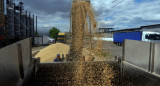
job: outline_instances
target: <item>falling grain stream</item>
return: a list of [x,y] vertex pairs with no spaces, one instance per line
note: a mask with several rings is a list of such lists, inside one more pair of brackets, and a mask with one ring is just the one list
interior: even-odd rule
[[[97,65],[96,66],[94,62],[91,62],[94,60],[94,56],[95,57],[93,53],[98,53],[99,57],[98,55],[99,59],[101,57],[102,47],[102,41],[100,40],[96,41],[93,41],[93,36],[99,38],[100,36],[96,31],[97,24],[93,10],[92,6],[91,6],[90,2],[84,1],[73,1],[72,6],[71,16],[72,24],[72,40],[70,52],[70,57],[71,57],[73,61],[79,61],[73,65],[77,68],[74,70],[74,76],[73,78],[75,82],[74,81],[73,86],[111,86],[113,85],[111,81],[114,77],[114,71],[113,71],[111,66],[108,65],[110,64],[102,63]],[[85,59],[81,57],[87,57],[87,55],[89,59],[87,62],[87,66],[84,62],[86,58]],[[82,50],[85,48],[90,52],[86,54],[87,53]],[[87,41],[87,45],[84,45],[84,42]],[[93,42],[95,43],[94,47],[93,45]]]
[[[39,84],[39,86],[115,86],[119,84],[119,68],[120,68],[118,63],[114,62],[101,61],[102,55],[102,40],[93,40],[93,36],[98,38],[101,36],[97,33],[96,32],[97,24],[93,10],[92,6],[91,6],[90,2],[82,1],[73,1],[72,6],[71,14],[72,28],[72,40],[70,48],[70,61],[63,63],[52,63],[41,64],[40,67],[39,71],[37,73],[36,77],[33,82],[34,82],[32,86]],[[99,58],[95,60],[95,58]]]

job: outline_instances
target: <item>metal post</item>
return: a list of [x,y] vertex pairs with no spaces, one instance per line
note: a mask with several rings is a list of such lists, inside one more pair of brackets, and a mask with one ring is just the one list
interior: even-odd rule
[[[6,40],[6,45],[9,45],[9,41],[8,34],[7,24],[5,20],[5,27],[4,25],[5,29],[5,35],[6,39],[5,42]],[[7,17],[5,16],[6,21],[7,19]]]
[[34,35],[35,37],[34,28],[34,14],[33,17],[33,34],[32,38],[33,36],[32,45],[34,45]]
[[34,29],[34,14],[33,17],[33,38],[35,36]]
[[29,12],[29,31],[30,35],[29,35],[31,38],[31,17]]
[[36,18],[36,36],[38,34],[37,31],[37,15]]
[[[20,21],[22,21],[22,6],[20,4]],[[20,22],[20,39],[22,39],[22,24]]]
[[[14,34],[16,37],[16,20],[15,15],[14,18]],[[14,4],[14,15],[16,14],[15,3]]]
[[26,39],[28,36],[28,28],[27,30],[28,26],[28,19],[27,10],[26,13],[26,28],[27,26],[26,31]]
[[23,8],[22,10],[23,3],[21,2],[19,2],[20,12],[20,22],[21,20],[20,25],[20,37],[22,40],[22,36],[24,29],[22,26],[22,22],[21,24],[22,20],[22,12]]

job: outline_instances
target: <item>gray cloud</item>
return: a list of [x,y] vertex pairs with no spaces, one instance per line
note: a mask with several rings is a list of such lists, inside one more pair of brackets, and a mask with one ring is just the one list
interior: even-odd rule
[[[91,0],[91,3],[95,12],[96,18],[99,24],[99,27],[113,27],[117,29],[131,28],[138,27],[145,25],[156,24],[160,22],[160,12],[159,7],[160,9],[159,3],[160,5],[160,0],[150,0],[146,2],[147,1],[143,0],[143,2],[135,2],[135,0],[122,0],[124,1],[113,8],[110,8],[120,1],[121,0],[115,0],[117,1],[116,3],[112,3],[113,0]],[[24,2],[25,9],[26,9],[38,16],[38,23],[40,28],[38,29],[42,32],[47,32],[53,26],[58,28],[62,31],[69,31],[70,26],[69,23],[70,23],[69,18],[69,14],[72,0],[15,0]]]
[[[100,0],[104,3],[99,3],[97,2],[100,2],[97,0],[93,0],[95,4],[94,7],[96,8],[96,11],[99,11],[100,15],[100,19],[97,21],[101,21],[99,22],[100,24],[102,20],[103,22],[102,27],[108,26],[107,27],[113,26],[117,29],[121,29],[130,28],[139,27],[145,25],[157,24],[160,23],[160,10],[158,10],[160,6],[159,7],[160,1],[158,0],[152,0],[140,2],[136,2],[136,0],[122,0],[124,1],[113,8],[109,8],[114,5],[114,4],[106,0]],[[117,0],[117,2],[119,1],[121,0]],[[98,8],[95,7],[97,7],[98,5]],[[96,4],[95,3],[98,3]],[[108,5],[109,4],[111,5]]]
[[67,16],[70,10],[71,6],[71,0],[16,0],[17,2],[19,1],[23,1],[24,3],[25,8],[33,13],[39,15],[37,14],[45,16],[50,15],[56,15],[58,13],[62,13],[58,16],[64,17],[62,18],[67,18],[70,16]]

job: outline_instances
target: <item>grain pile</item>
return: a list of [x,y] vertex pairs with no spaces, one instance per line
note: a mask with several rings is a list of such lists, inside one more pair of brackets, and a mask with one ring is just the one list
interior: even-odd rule
[[69,49],[70,47],[68,45],[60,43],[55,43],[57,44],[53,44],[39,51],[40,52],[36,54],[35,57],[40,57],[41,58],[41,62],[54,62],[52,61],[56,58],[57,54],[60,54],[62,58],[62,54],[65,54],[63,55],[68,54]]

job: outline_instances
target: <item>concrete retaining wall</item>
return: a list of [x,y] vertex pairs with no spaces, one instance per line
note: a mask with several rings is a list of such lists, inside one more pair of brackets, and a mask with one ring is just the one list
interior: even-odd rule
[[154,65],[153,72],[155,72],[155,73],[160,75],[160,44],[155,44],[155,49],[154,58],[153,67]]
[[15,44],[21,44],[22,56],[23,61],[24,73],[25,75],[27,73],[27,69],[29,65],[31,58],[31,39],[28,38],[28,39],[23,40]]
[[150,43],[138,41],[130,40],[125,40],[124,55],[124,60],[130,63],[140,67],[146,70],[149,70],[149,66],[150,52]]
[[160,78],[160,44],[158,43],[154,43],[144,42],[132,40],[125,40],[124,44],[123,55],[123,60],[134,65],[139,67],[147,71],[148,72],[158,75]]
[[17,45],[13,44],[15,45],[11,45],[4,48],[0,50],[0,85],[3,86],[15,86],[19,80],[20,78],[19,66],[18,57]]
[[23,79],[28,70],[27,70],[31,60],[31,39],[28,38],[28,39],[23,40],[8,46],[4,48],[0,49],[0,86],[16,86],[19,82],[22,78]]

